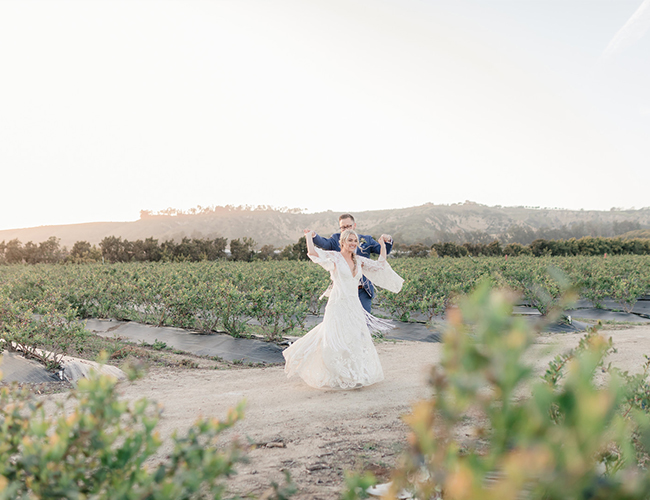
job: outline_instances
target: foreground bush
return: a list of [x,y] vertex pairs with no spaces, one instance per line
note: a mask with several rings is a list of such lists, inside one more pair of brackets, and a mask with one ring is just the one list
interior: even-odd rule
[[[649,389],[646,372],[633,376],[603,366],[603,358],[613,346],[595,331],[588,334],[576,350],[556,357],[540,381],[522,358],[533,342],[534,332],[524,319],[512,316],[512,301],[502,293],[492,291],[483,283],[471,296],[464,298],[458,308],[449,311],[450,328],[445,336],[441,362],[432,369],[430,381],[433,396],[417,404],[405,419],[410,428],[408,453],[394,474],[390,492],[384,498],[394,499],[404,488],[422,500],[434,498],[477,500],[542,499],[546,500],[593,499],[646,499],[650,497],[650,473],[644,468],[650,443],[650,419],[647,413]],[[370,478],[354,476],[348,479],[349,487],[344,498],[352,499],[364,497]],[[596,374],[608,371],[607,384],[600,386],[593,382]]]
[[[144,399],[131,404],[118,400],[115,380],[103,376],[79,381],[77,389],[68,396],[75,408],[66,412],[61,402],[52,416],[48,416],[41,401],[35,400],[27,394],[6,386],[0,390],[0,500],[32,499],[101,500],[138,500],[221,499],[225,490],[224,479],[234,473],[234,466],[244,459],[242,448],[236,441],[225,447],[216,447],[217,439],[224,430],[233,426],[243,415],[242,405],[231,410],[224,421],[213,419],[199,419],[188,431],[185,437],[173,436],[174,449],[164,463],[150,466],[145,464],[159,449],[161,442],[156,430],[160,410]],[[267,498],[285,498],[271,488]]]

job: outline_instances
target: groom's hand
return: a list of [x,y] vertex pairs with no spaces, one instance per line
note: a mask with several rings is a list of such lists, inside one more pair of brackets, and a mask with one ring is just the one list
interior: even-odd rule
[[392,244],[393,241],[391,236],[387,234],[383,234],[379,237],[382,239],[387,243]]

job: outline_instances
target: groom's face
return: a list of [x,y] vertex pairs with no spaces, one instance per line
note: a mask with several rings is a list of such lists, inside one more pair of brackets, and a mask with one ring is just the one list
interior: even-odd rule
[[339,220],[339,225],[341,233],[346,230],[349,229],[355,230],[356,228],[356,224],[352,219],[348,218],[344,219]]

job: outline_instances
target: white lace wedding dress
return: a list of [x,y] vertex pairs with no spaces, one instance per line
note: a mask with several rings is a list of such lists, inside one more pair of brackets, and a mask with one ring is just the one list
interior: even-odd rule
[[287,376],[299,375],[309,386],[317,388],[335,388],[346,389],[370,385],[383,380],[383,371],[373,343],[371,332],[368,325],[378,330],[391,328],[390,323],[383,321],[368,314],[363,308],[358,296],[358,288],[362,273],[376,285],[396,293],[400,290],[404,280],[396,274],[385,260],[375,261],[356,255],[357,263],[354,274],[342,255],[338,252],[316,249],[318,256],[309,258],[330,272],[333,283],[325,310],[323,321],[304,336],[283,351]]

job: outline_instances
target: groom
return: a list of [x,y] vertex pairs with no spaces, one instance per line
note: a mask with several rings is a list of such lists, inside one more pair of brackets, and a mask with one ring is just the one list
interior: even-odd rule
[[[324,238],[317,234],[313,238],[314,244],[323,250],[340,251],[340,234],[344,231],[348,229],[356,230],[356,223],[352,214],[344,214],[339,217],[339,224],[340,232],[334,234],[328,239]],[[357,248],[357,255],[369,258],[371,253],[380,254],[381,249],[380,244],[369,235],[363,235],[359,234],[359,245]],[[363,275],[359,288],[359,298],[365,310],[369,313],[371,312],[372,299],[375,295],[374,287],[370,281]],[[382,234],[386,243],[386,250],[389,254],[393,245],[393,241],[390,235]]]

